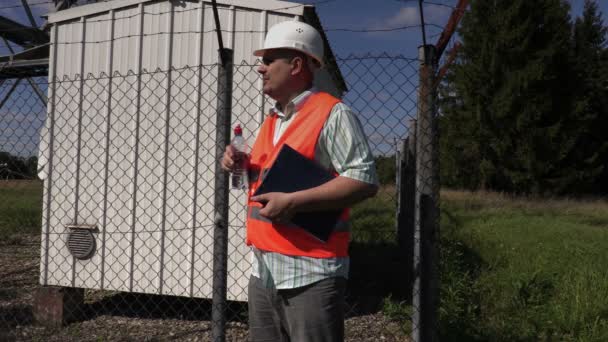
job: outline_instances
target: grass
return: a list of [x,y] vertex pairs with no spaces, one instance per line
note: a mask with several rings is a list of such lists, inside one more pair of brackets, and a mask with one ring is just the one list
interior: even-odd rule
[[537,199],[517,198],[491,193],[470,193],[447,191],[442,193],[442,260],[441,309],[440,314],[442,341],[604,341],[608,340],[608,228],[608,202],[599,200]]
[[379,243],[379,242],[394,243],[396,238],[395,227],[395,213],[396,209],[395,192],[394,187],[387,186],[380,189],[378,195],[359,204],[354,207],[351,212],[352,229],[353,241]]
[[[396,242],[395,223],[395,188],[390,186],[381,188],[378,195],[355,206],[351,211],[352,231],[352,238],[350,249],[351,263],[349,281],[349,289],[351,294],[356,297],[372,298],[373,305],[369,309],[385,308],[396,319],[405,315],[398,312],[403,306],[403,299],[407,294],[403,292],[406,287],[405,272],[395,271],[403,269],[403,257],[399,250]],[[389,298],[388,302],[384,298]]]
[[39,181],[26,181],[0,180],[0,241],[6,241],[14,234],[34,234],[40,232],[42,205],[42,183]]
[[[440,260],[441,290],[439,332],[441,341],[608,341],[608,202],[601,200],[518,198],[500,194],[483,192],[473,193],[443,190],[441,197],[441,256]],[[394,243],[394,235],[388,231],[394,228],[394,204],[389,196],[392,192],[385,189],[379,196],[354,208],[353,212],[354,226],[352,252],[353,265],[351,283],[364,284],[360,290],[365,293],[381,293],[384,297],[380,307],[387,316],[402,323],[405,330],[409,329],[411,309],[406,296],[398,290],[407,284],[394,273],[401,268],[401,255]]]
[[[608,341],[608,203],[604,200],[588,200],[519,198],[493,193],[473,193],[443,190],[441,197],[441,277],[440,334],[443,341]],[[381,297],[378,306],[387,316],[403,323],[404,331],[409,328],[410,308],[402,254],[395,241],[395,217],[394,188],[384,187],[377,196],[352,208],[353,240],[351,246],[351,281],[353,295]],[[40,228],[42,186],[40,182],[0,181],[0,242],[17,233],[38,233]]]

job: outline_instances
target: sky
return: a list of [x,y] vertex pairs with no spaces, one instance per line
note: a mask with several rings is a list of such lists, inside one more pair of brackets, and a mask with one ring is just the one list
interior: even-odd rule
[[[420,22],[419,2],[415,0],[303,0],[298,3],[316,3],[316,10],[345,80],[349,88],[343,100],[357,112],[362,122],[375,154],[389,155],[393,153],[398,141],[408,134],[409,120],[416,116],[416,89],[418,81],[418,64],[416,60],[418,47],[423,43]],[[0,150],[6,150],[7,145],[13,146],[12,150],[33,152],[36,148],[38,134],[30,131],[38,130],[45,115],[44,108],[34,96],[26,82],[21,83],[0,113]],[[458,0],[429,0],[423,2],[426,38],[428,44],[435,44]],[[18,22],[29,25],[29,21],[21,5],[21,0],[0,0],[0,14]],[[44,21],[43,16],[53,9],[53,4],[48,0],[28,0],[39,27]],[[352,56],[362,57],[368,55],[376,56],[385,55],[406,57],[401,59],[368,59],[364,60],[348,59]],[[585,0],[570,0],[573,17],[580,15]],[[608,0],[599,0],[600,8],[604,15],[604,21],[608,23]],[[0,40],[0,54],[4,55],[10,53]],[[6,82],[5,87],[0,87],[0,98],[4,95],[8,87]],[[40,113],[32,117],[30,112],[33,107]],[[20,137],[35,137],[24,142]],[[453,37],[451,44],[458,38]]]
[[[298,0],[292,2],[303,3],[316,3],[316,11],[327,34],[334,54],[340,57],[345,57],[352,54],[361,54],[385,52],[392,55],[402,55],[408,57],[415,58],[417,54],[417,47],[422,44],[422,35],[420,27],[420,14],[417,0],[310,0],[302,1]],[[423,2],[423,9],[426,27],[427,43],[436,43],[439,35],[447,22],[453,7],[457,4],[458,0],[432,0]],[[21,0],[1,0],[0,5],[0,15],[5,16],[13,20],[29,25],[29,21],[21,5]],[[53,5],[50,0],[27,0],[39,25],[45,22],[41,17],[53,9]],[[377,30],[397,28],[411,26],[412,28],[386,32],[356,32],[334,31],[336,29],[363,30]],[[567,0],[571,3],[573,16],[579,15],[582,11],[584,0]],[[608,22],[608,0],[598,0],[606,22]],[[0,49],[0,54],[9,53],[3,45]]]

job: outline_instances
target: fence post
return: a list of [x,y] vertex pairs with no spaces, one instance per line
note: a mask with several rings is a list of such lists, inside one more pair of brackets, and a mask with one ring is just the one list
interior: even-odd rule
[[420,78],[418,97],[418,103],[416,143],[416,180],[414,246],[414,278],[413,289],[412,338],[414,342],[427,341],[438,341],[437,329],[439,296],[438,277],[438,245],[439,221],[438,200],[439,196],[437,135],[436,112],[436,92],[433,86],[437,67],[436,51],[433,45],[419,46]]
[[228,175],[221,167],[220,162],[226,146],[230,143],[230,132],[232,105],[233,59],[233,50],[224,48],[219,50],[220,60],[218,77],[216,128],[216,140],[215,187],[214,192],[215,196],[213,264],[212,324],[212,337],[215,342],[225,342],[227,276],[227,255],[228,233],[229,192]]
[[408,304],[412,303],[413,263],[414,229],[415,217],[415,180],[416,160],[415,156],[416,142],[416,119],[409,120],[408,133],[408,137],[402,141],[402,145],[400,147],[398,165],[398,179],[397,183],[398,189],[397,230],[397,238],[399,253],[405,265],[408,265],[404,271],[403,293]]

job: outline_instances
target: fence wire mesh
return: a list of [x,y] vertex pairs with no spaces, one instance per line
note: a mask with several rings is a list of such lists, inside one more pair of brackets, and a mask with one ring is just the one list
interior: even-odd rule
[[[42,78],[4,79],[0,86],[0,283],[0,337],[21,340],[74,338],[82,340],[148,339],[210,340],[213,263],[214,192],[216,156],[217,64],[177,69],[91,75],[68,75],[49,80]],[[387,55],[338,57],[337,61],[348,88],[342,99],[358,116],[367,135],[376,160],[381,187],[376,197],[354,207],[352,215],[351,269],[347,294],[346,340],[403,340],[421,328],[410,320],[421,307],[412,304],[420,294],[412,286],[420,272],[412,247],[425,244],[414,232],[413,206],[407,206],[416,196],[412,184],[421,187],[428,179],[415,178],[411,151],[415,138],[415,120],[419,114],[419,62],[415,59]],[[244,243],[245,192],[230,190],[228,226],[226,333],[227,340],[247,341],[247,289],[251,257]],[[243,124],[245,137],[251,142],[271,102],[261,92],[256,66],[244,63],[234,65],[232,124]],[[59,329],[37,324],[42,318],[56,323],[59,316]],[[32,83],[49,98],[38,97]]]

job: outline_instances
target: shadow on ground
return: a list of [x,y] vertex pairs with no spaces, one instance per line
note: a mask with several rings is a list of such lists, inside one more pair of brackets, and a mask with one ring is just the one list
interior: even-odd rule
[[382,309],[384,299],[390,296],[394,300],[411,304],[411,269],[405,266],[405,262],[408,258],[403,249],[400,249],[396,243],[368,243],[352,242],[351,247],[351,266],[349,284],[347,294],[347,317],[358,316],[377,312]]
[[[138,318],[161,319],[200,320],[211,320],[212,304],[212,300],[208,299],[192,298],[121,292],[106,297],[90,304],[85,304],[84,311],[84,319],[93,319],[98,316],[109,315]],[[247,318],[247,303],[231,301],[228,301],[226,307],[228,321],[242,322],[246,322]]]

